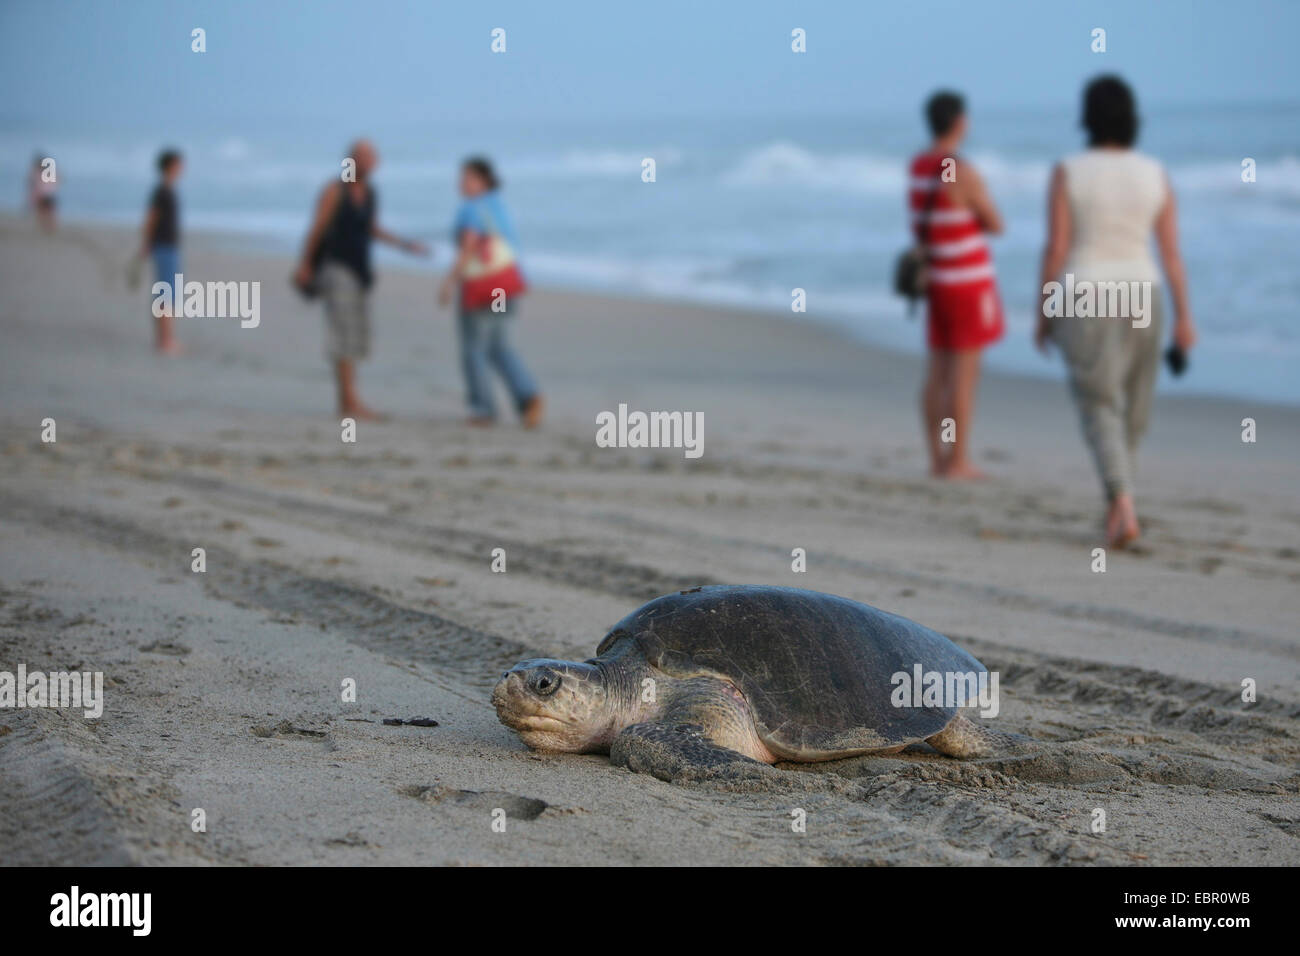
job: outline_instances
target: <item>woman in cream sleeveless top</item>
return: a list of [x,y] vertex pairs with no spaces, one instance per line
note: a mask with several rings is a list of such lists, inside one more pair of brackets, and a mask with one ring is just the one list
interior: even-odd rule
[[[1134,96],[1122,79],[1107,76],[1092,81],[1085,92],[1083,124],[1090,134],[1090,149],[1063,161],[1054,169],[1048,204],[1048,239],[1039,280],[1043,298],[1034,340],[1044,352],[1054,342],[1064,354],[1084,436],[1094,459],[1108,504],[1106,531],[1110,546],[1124,547],[1141,533],[1133,495],[1137,445],[1147,427],[1160,355],[1164,284],[1168,287],[1175,311],[1174,344],[1185,353],[1196,341],[1187,298],[1185,272],[1178,247],[1176,204],[1165,173],[1158,161],[1132,150],[1138,126]],[[1165,283],[1151,251],[1153,236],[1159,250]]]

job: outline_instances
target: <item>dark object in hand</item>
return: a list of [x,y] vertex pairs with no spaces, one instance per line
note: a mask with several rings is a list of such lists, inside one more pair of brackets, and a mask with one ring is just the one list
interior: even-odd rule
[[306,300],[312,300],[321,294],[320,281],[320,272],[324,257],[324,244],[318,244],[309,261],[309,266],[311,274],[307,283],[300,283],[296,271],[290,275],[290,283]]
[[1176,377],[1181,376],[1185,371],[1188,365],[1187,354],[1177,345],[1171,345],[1167,350],[1165,354],[1165,358],[1171,372]]
[[306,284],[301,284],[295,274],[290,276],[290,285],[302,296],[309,301],[316,298],[320,294],[320,290],[316,274],[313,275],[310,281]]

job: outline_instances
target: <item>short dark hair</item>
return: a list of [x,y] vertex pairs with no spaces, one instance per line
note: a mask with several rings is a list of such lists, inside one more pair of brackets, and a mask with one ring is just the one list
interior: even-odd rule
[[181,160],[182,155],[178,150],[172,149],[164,149],[159,154],[157,158],[157,167],[160,173],[166,173],[173,165]]
[[1091,80],[1084,91],[1082,125],[1089,132],[1089,142],[1091,146],[1108,145],[1132,146],[1136,140],[1139,126],[1135,96],[1127,83],[1117,75],[1102,75]]
[[933,94],[928,100],[925,107],[925,115],[932,134],[936,137],[946,135],[965,112],[965,102],[960,94],[947,90],[942,90]]
[[463,168],[473,172],[484,181],[488,189],[493,190],[500,187],[500,181],[490,161],[486,157],[477,156],[466,159],[463,164]]

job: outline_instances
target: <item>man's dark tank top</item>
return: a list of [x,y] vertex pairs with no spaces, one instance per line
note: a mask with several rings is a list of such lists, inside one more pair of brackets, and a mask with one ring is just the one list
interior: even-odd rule
[[321,255],[324,260],[337,262],[351,270],[367,289],[373,281],[370,263],[370,248],[377,201],[373,187],[368,187],[364,204],[358,205],[352,201],[350,188],[344,183],[342,196],[322,243]]

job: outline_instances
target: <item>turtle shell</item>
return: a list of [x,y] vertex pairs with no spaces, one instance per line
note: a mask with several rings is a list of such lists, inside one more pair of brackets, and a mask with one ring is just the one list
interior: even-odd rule
[[676,678],[711,675],[724,677],[738,687],[750,706],[760,738],[778,757],[810,759],[843,753],[887,749],[922,740],[942,730],[958,711],[948,706],[895,706],[890,697],[899,685],[893,675],[932,672],[976,675],[987,670],[978,660],[940,634],[910,620],[843,597],[801,589],[764,586],[709,586],[669,594],[647,603],[618,622],[597,648],[597,657],[614,658],[639,650],[649,664]]

